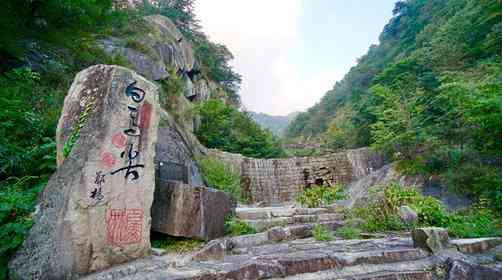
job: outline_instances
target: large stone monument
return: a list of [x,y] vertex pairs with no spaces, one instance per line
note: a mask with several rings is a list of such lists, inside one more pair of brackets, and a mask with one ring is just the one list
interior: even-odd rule
[[149,236],[151,223],[150,210],[153,199],[155,183],[154,165],[155,143],[157,139],[159,107],[157,86],[132,71],[118,66],[97,65],[78,73],[65,101],[57,132],[58,162],[58,171],[53,175],[39,199],[38,209],[35,215],[35,223],[22,247],[9,263],[12,279],[71,279],[149,254],[150,250]]

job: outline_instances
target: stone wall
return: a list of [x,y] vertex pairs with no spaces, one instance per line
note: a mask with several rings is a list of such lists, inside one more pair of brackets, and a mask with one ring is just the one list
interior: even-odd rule
[[263,205],[271,205],[294,201],[297,194],[304,188],[316,184],[326,183],[331,184],[348,184],[384,166],[384,156],[365,148],[338,153],[334,153],[316,157],[300,157],[281,159],[257,159],[215,150],[210,150],[209,155],[216,157],[230,164],[236,173],[241,176],[241,184],[244,194],[250,203],[259,203]]

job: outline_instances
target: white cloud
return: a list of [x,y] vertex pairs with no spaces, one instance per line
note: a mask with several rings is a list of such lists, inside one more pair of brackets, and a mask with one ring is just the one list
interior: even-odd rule
[[244,77],[240,93],[245,107],[250,110],[275,114],[286,114],[296,110],[303,110],[313,105],[325,92],[331,88],[338,76],[331,73],[318,73],[310,77],[302,77],[300,66],[291,62],[290,51],[298,42],[300,36],[298,23],[300,14],[301,0],[198,0],[196,6],[196,14],[202,25],[205,33],[214,41],[225,44],[235,56],[232,66]]

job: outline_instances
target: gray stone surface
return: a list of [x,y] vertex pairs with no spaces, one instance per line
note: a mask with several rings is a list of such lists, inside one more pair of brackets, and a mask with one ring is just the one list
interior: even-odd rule
[[412,231],[412,236],[413,242],[415,247],[421,248],[429,251],[433,253],[437,253],[440,251],[450,247],[448,232],[445,228],[431,227],[426,227],[424,228],[417,228]]
[[155,191],[155,197],[152,209],[152,229],[156,231],[175,236],[195,238],[207,240],[215,239],[224,235],[224,224],[225,218],[231,214],[236,204],[229,194],[209,188],[200,186],[192,186],[176,181],[168,181],[157,184]]
[[353,182],[347,186],[348,203],[345,206],[352,207],[357,207],[359,206],[364,207],[370,199],[374,199],[374,196],[370,196],[368,192],[370,188],[376,185],[381,185],[393,182],[397,182],[403,185],[419,187],[425,183],[424,178],[417,176],[407,176],[400,173],[395,169],[395,164],[388,164],[373,172],[359,178],[359,180]]
[[461,260],[449,260],[449,270],[447,275],[446,280],[498,280],[502,279],[502,271],[493,269],[488,267],[477,264],[472,263]]
[[451,240],[450,243],[456,247],[458,251],[468,254],[474,254],[486,251],[497,246],[502,245],[502,238],[492,237],[487,238],[479,238],[461,239]]
[[[57,131],[57,148],[60,167],[51,178],[39,199],[39,209],[35,218],[35,223],[22,247],[11,260],[9,267],[12,279],[70,279],[150,254],[150,211],[154,190],[154,151],[157,134],[159,104],[157,87],[134,72],[125,68],[114,66],[97,65],[78,73],[66,98]],[[79,135],[68,157],[64,157],[64,147],[74,135]],[[128,106],[138,111],[133,114]]]
[[[433,280],[446,279],[448,274],[455,275],[448,279],[499,279],[500,270],[479,265],[479,262],[464,260],[467,256],[456,250],[444,255],[432,255],[426,250],[414,248],[411,238],[386,238],[359,240],[337,240],[326,242],[316,241],[312,238],[293,240],[283,240],[279,242],[270,242],[264,233],[234,238],[215,239],[190,259],[184,258],[180,261],[162,257],[149,260],[150,265],[140,261],[135,265],[136,269],[129,269],[132,265],[93,275],[85,279],[119,279],[123,280],[156,279],[175,279],[179,280],[208,279],[217,280],[240,279],[332,280],[336,279],[353,280],[374,280],[378,279],[401,280]],[[455,278],[454,276],[463,277],[465,271],[470,278]],[[121,278],[113,277],[119,270]],[[485,265],[487,260],[479,259]],[[446,250],[441,253],[450,252]]]
[[[190,142],[190,140],[184,131],[163,109],[160,115],[160,124],[158,130],[158,141],[156,147],[156,174],[158,183],[170,180],[177,180],[195,186],[205,186],[200,170],[195,158],[203,153],[200,150],[201,145],[197,142]],[[191,140],[196,141],[196,139]]]
[[402,206],[398,209],[398,213],[401,219],[404,223],[408,225],[412,225],[418,222],[418,215],[411,207],[404,205],[406,206]]
[[[220,88],[213,83],[204,79],[200,75],[199,63],[197,61],[194,54],[191,42],[186,38],[183,35],[169,18],[159,15],[152,15],[144,18],[143,32],[139,31],[133,32],[127,40],[114,37],[110,37],[98,40],[98,45],[110,56],[117,56],[124,59],[133,69],[150,80],[165,80],[171,77],[169,71],[173,70],[180,74],[185,83],[184,89],[186,97],[195,102],[204,101],[208,99],[212,92],[217,92]],[[129,40],[132,40],[135,44],[131,44]]]

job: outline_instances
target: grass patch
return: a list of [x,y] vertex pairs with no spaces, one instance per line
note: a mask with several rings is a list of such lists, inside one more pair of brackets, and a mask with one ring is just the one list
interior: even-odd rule
[[198,248],[204,245],[206,243],[200,240],[181,237],[176,237],[167,235],[162,233],[152,232],[151,237],[151,243],[152,247],[157,248],[165,249],[167,252],[181,254],[193,251]]
[[315,208],[328,206],[337,200],[343,199],[345,198],[342,186],[338,185],[331,186],[323,185],[321,186],[315,186],[305,189],[298,195],[296,199],[302,206],[310,208]]
[[319,224],[316,224],[313,229],[313,236],[316,241],[331,241],[335,238],[332,232],[328,228],[323,225]]
[[257,233],[257,231],[254,227],[243,221],[239,219],[234,216],[230,216],[225,222],[225,231],[226,235],[233,236],[237,236]]
[[340,237],[344,239],[360,239],[361,235],[361,230],[353,227],[348,226],[344,226],[336,230],[335,235]]

